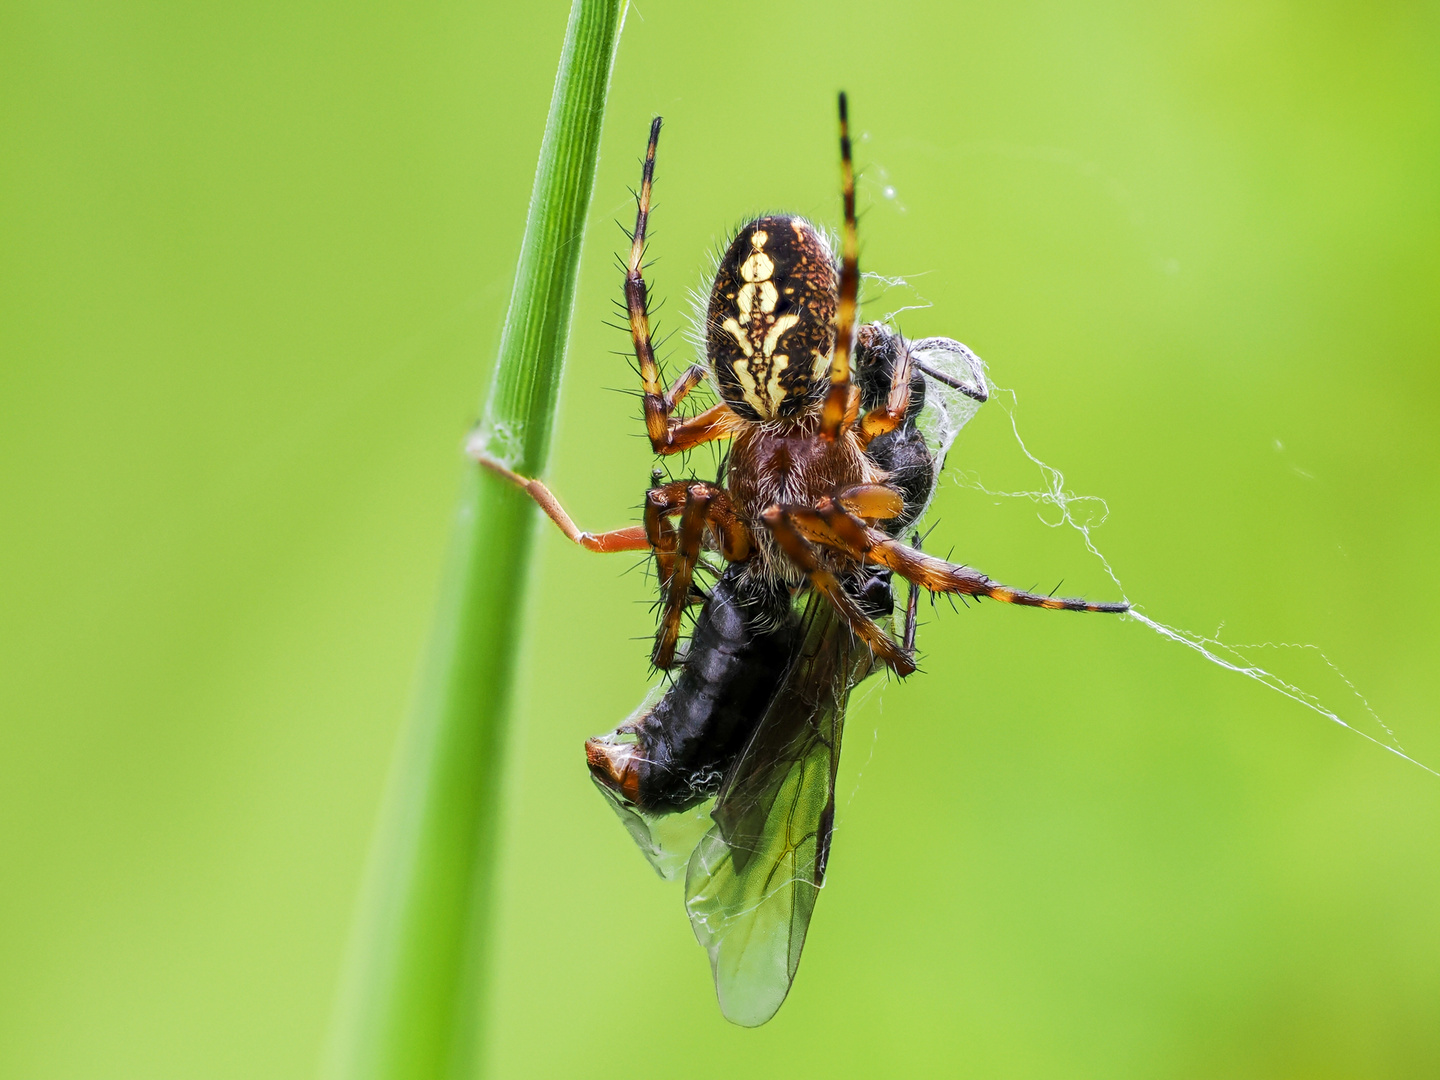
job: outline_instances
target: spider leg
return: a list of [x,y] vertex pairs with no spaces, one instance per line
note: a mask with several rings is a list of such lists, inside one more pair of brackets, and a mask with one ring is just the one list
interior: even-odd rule
[[911,582],[934,592],[982,596],[1006,603],[1047,609],[1104,613],[1124,613],[1130,609],[1128,602],[1092,602],[1076,598],[1056,597],[1012,588],[998,583],[977,571],[926,555],[873,529],[866,529],[873,545],[866,555],[866,560],[887,566]]
[[665,392],[663,396],[663,401],[667,415],[672,412],[687,395],[692,390],[702,382],[707,372],[704,366],[697,364],[692,364],[671,385]]
[[820,436],[832,441],[840,435],[851,407],[851,359],[857,331],[856,313],[859,281],[857,228],[855,214],[855,192],[846,95],[842,92],[839,97],[842,196],[844,211],[842,238],[842,264],[838,287],[838,303],[836,317],[836,336],[830,367],[830,387],[822,409],[820,427]]
[[478,463],[528,493],[547,515],[569,539],[591,551],[606,553],[645,550],[652,545],[643,526],[633,526],[597,534],[581,531],[548,488],[541,482],[518,475],[497,461],[485,456],[476,456]]
[[655,553],[657,578],[662,590],[673,574],[677,547],[677,533],[668,516],[683,504],[685,483],[681,481],[652,487],[647,491],[644,515],[644,529],[649,543]]
[[702,444],[731,436],[738,420],[726,405],[722,402],[686,420],[667,419],[666,442],[662,445],[656,445],[652,442],[656,453],[666,455],[684,452]]
[[717,486],[712,488],[712,499],[708,520],[718,539],[722,557],[729,562],[743,561],[749,557],[753,549],[753,542],[749,530],[735,513],[727,492]]
[[703,535],[713,496],[709,485],[697,483],[688,487],[668,576],[661,579],[663,607],[651,661],[656,668],[667,669],[674,665],[682,615],[689,604],[694,569],[700,554]]
[[1111,613],[1122,613],[1129,610],[1129,603],[1096,603],[1074,598],[1055,597],[1012,588],[995,582],[980,572],[929,556],[892,538],[850,514],[830,500],[823,500],[817,507],[797,519],[807,537],[837,548],[853,557],[887,567],[910,582],[936,593],[983,596],[1005,603],[1049,609]]
[[844,589],[833,573],[821,565],[815,550],[794,520],[806,511],[773,505],[763,513],[762,519],[775,538],[782,551],[806,574],[812,586],[826,597],[853,631],[870,649],[874,654],[900,676],[908,675],[916,669],[913,658],[889,637],[882,628],[866,615]]
[[652,487],[647,491],[643,528],[656,557],[658,580],[663,590],[674,574],[679,537],[669,518],[687,505],[688,493],[692,487],[703,487],[708,493],[710,501],[706,522],[716,532],[722,557],[727,561],[742,561],[750,556],[753,546],[750,532],[735,514],[728,495],[721,487],[700,481],[682,480]]
[[642,183],[637,199],[637,215],[625,281],[625,294],[631,332],[644,390],[644,412],[648,434],[657,451],[665,441],[668,417],[659,370],[654,353],[648,316],[647,293],[641,267],[651,199],[655,157],[662,120],[657,115],[652,122],[642,174]]
[[[902,646],[906,653],[914,657],[915,643],[920,587],[913,583],[908,583],[908,592]],[[921,542],[921,536],[917,531],[912,538],[912,544],[918,552]]]
[[[691,584],[707,526],[716,534],[721,555],[728,561],[741,561],[749,557],[753,549],[752,535],[735,513],[727,493],[719,486],[701,481],[682,480],[651,487],[646,494],[643,524],[597,534],[581,531],[544,483],[522,477],[491,457],[477,456],[477,462],[527,493],[570,540],[594,552],[612,552],[654,550],[664,609],[651,659],[657,668],[673,667],[682,613],[691,602]],[[679,530],[668,519],[678,512],[682,515]]]
[[671,389],[664,386],[655,356],[648,313],[648,297],[642,267],[645,240],[650,210],[655,158],[662,118],[656,117],[652,122],[637,200],[637,216],[626,272],[624,291],[632,339],[643,387],[643,409],[647,433],[657,454],[677,453],[730,434],[731,428],[725,421],[730,414],[722,404],[686,421],[675,419],[672,414],[681,401],[704,377],[704,369],[696,365],[686,370]]
[[904,510],[903,494],[891,487],[883,484],[859,484],[842,490],[834,496],[834,501],[855,516],[872,520],[889,520],[899,516]]

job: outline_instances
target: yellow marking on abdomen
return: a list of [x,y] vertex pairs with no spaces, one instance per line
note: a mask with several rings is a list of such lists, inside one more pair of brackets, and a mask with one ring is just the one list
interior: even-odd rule
[[735,339],[739,347],[747,358],[753,356],[754,350],[746,332],[732,316],[726,319],[721,325],[721,329],[730,333]]
[[777,319],[767,333],[762,346],[762,354],[768,357],[773,354],[778,342],[779,337],[799,322],[799,316],[794,314],[787,314]]

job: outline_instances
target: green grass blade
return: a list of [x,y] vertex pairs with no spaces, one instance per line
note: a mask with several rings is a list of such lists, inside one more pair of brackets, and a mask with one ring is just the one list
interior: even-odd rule
[[[472,468],[466,477],[430,653],[415,711],[401,738],[344,977],[327,1059],[327,1075],[343,1080],[420,1080],[476,1077],[482,1068],[491,921],[509,709],[536,513],[528,497],[489,474]],[[626,0],[574,0],[540,154],[521,255],[479,438],[491,454],[532,475],[545,471],[576,286],[584,226],[593,186],[605,101]]]

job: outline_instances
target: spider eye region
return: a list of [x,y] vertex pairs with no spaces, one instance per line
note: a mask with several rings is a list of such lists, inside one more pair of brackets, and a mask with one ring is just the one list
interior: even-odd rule
[[745,419],[757,421],[794,418],[816,410],[822,398],[835,338],[837,283],[835,256],[816,228],[801,217],[769,215],[750,222],[739,231],[721,259],[707,310],[707,353],[721,393],[732,410]]

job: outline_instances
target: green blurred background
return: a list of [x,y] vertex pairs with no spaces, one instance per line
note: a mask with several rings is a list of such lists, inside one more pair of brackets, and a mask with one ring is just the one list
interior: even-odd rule
[[[9,4],[0,13],[0,516],[0,1075],[7,1077],[308,1077],[317,1067],[371,830],[430,621],[469,427],[498,341],[568,6],[535,4]],[[746,213],[776,207],[837,219],[833,91],[848,87],[859,133],[863,265],[911,286],[866,285],[871,317],[902,307],[905,332],[965,339],[1019,397],[1019,427],[1031,449],[1112,510],[1096,537],[1132,597],[1154,618],[1237,641],[1319,644],[1421,761],[1440,765],[1440,573],[1435,558],[1440,488],[1440,12],[1434,3],[700,4],[647,0],[631,11],[618,57],[550,480],[586,528],[631,522],[649,466],[617,332],[602,326],[621,285],[613,264],[650,116],[664,113],[653,250],[664,325],[682,327],[713,248]],[[1440,1076],[1440,780],[1131,622],[1003,609],[941,610],[922,627],[926,674],[865,696],[850,718],[832,870],[791,1000],[767,1028],[744,1032],[723,1022],[676,888],[656,880],[584,776],[581,741],[622,719],[647,688],[645,580],[543,533],[511,763],[493,1023],[496,1076],[587,1076],[1396,1077]],[[1109,598],[1116,590],[1074,531],[1045,528],[1031,504],[949,484],[937,501],[935,544],[1007,581]],[[951,466],[1008,491],[1042,484],[994,403],[963,433]],[[1271,649],[1255,655],[1383,738],[1361,703],[1311,651]]]

